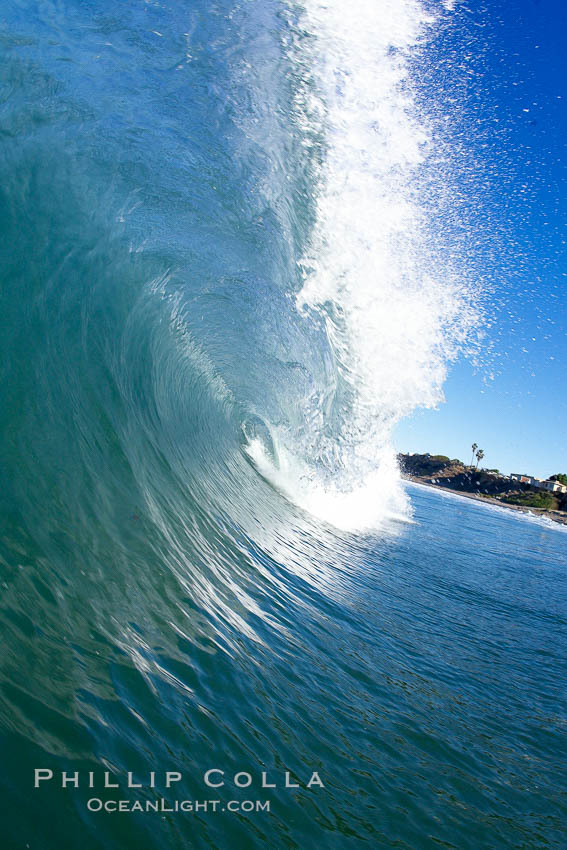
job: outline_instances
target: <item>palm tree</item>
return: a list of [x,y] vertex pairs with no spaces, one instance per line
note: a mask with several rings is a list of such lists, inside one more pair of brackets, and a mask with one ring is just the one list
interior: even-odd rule
[[484,451],[481,449],[479,449],[476,453],[477,463],[476,467],[478,470],[478,465],[481,459],[482,460],[484,457]]
[[471,466],[475,465],[474,464],[474,460],[475,454],[478,448],[478,444],[474,443],[472,445],[472,453]]

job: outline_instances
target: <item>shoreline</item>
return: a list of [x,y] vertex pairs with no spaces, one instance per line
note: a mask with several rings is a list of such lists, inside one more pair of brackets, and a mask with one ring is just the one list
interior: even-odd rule
[[415,484],[463,497],[487,504],[494,505],[505,509],[509,509],[539,517],[545,517],[559,524],[567,525],[567,512],[551,511],[541,508],[530,507],[505,503],[495,498],[475,493],[468,493],[448,487],[431,483],[406,473],[402,475],[402,479]]

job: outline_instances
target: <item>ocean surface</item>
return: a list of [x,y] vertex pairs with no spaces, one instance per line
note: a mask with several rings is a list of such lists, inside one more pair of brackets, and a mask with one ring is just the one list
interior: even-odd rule
[[[566,822],[567,538],[563,528],[401,483],[391,438],[395,424],[418,407],[437,405],[450,363],[474,347],[483,301],[455,252],[444,251],[443,206],[449,192],[451,140],[443,134],[443,106],[424,73],[449,39],[454,3],[424,5],[413,0],[272,2],[4,2],[0,9],[0,727],[0,847],[33,850],[179,848],[457,848],[563,848]],[[174,802],[191,801],[192,810],[174,811]]]

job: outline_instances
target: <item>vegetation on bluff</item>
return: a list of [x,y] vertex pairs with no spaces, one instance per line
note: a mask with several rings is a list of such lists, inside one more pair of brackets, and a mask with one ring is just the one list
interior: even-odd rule
[[539,492],[535,493],[528,493],[521,495],[517,494],[509,495],[505,495],[501,497],[501,501],[509,504],[513,504],[547,510],[557,510],[559,507],[559,500],[552,493],[544,492]]

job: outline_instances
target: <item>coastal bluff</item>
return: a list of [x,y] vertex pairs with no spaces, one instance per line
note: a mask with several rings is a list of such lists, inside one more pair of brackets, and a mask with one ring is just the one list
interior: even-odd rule
[[557,495],[547,494],[543,497],[537,494],[530,484],[513,480],[508,476],[500,474],[498,470],[480,469],[464,464],[460,459],[452,459],[443,455],[419,454],[407,454],[399,453],[398,460],[403,478],[421,484],[455,492],[483,501],[489,501],[503,506],[547,516],[559,522],[567,523],[567,495]]

